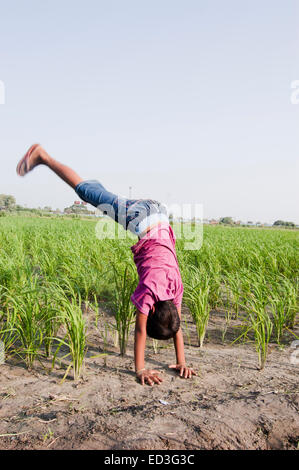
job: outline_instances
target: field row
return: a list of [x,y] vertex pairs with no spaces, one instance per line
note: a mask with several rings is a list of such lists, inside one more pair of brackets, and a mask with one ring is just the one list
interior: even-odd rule
[[[134,306],[129,300],[138,280],[130,248],[134,241],[131,237],[115,240],[105,239],[99,240],[96,235],[96,222],[77,219],[72,220],[13,217],[7,217],[0,220],[0,339],[4,345],[6,355],[17,355],[30,369],[36,360],[42,361],[44,357],[51,357],[53,361],[64,359],[69,361],[66,375],[72,367],[75,380],[79,377],[86,352],[88,327],[82,306],[91,308],[95,314],[95,328],[101,322],[106,340],[111,330],[118,342],[121,354],[125,353],[130,329],[134,321]],[[211,309],[223,309],[228,329],[232,319],[240,319],[241,326],[238,337],[242,341],[253,335],[257,351],[259,367],[263,369],[267,356],[267,348],[270,341],[283,345],[285,332],[297,339],[292,332],[295,325],[298,308],[298,245],[299,237],[297,231],[219,227],[204,227],[203,245],[200,250],[185,250],[183,238],[177,239],[177,252],[185,290],[183,302],[188,308],[196,325],[199,347],[203,347]],[[113,320],[99,317],[99,301],[104,301],[113,314]],[[178,233],[182,227],[175,225],[174,230]]]

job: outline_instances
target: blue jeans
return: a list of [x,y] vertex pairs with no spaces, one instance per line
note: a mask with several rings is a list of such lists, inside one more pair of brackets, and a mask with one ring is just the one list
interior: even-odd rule
[[167,213],[167,208],[162,204],[154,200],[132,199],[128,199],[114,194],[106,190],[102,184],[96,180],[88,180],[80,183],[75,187],[75,191],[82,200],[96,207],[109,216],[115,221],[119,223],[126,229],[139,236],[150,226],[160,222],[170,222]]

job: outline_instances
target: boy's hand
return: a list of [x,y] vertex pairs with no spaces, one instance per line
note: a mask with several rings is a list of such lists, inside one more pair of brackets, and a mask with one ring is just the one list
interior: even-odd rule
[[186,366],[187,365],[181,364],[176,364],[174,365],[170,365],[169,368],[172,369],[179,371],[180,378],[181,377],[188,378],[192,378],[193,375],[197,375],[193,369]]
[[144,370],[146,369],[136,372],[136,374],[142,385],[143,385],[146,383],[151,386],[155,383],[159,385],[163,380],[158,376],[159,372],[154,370]]

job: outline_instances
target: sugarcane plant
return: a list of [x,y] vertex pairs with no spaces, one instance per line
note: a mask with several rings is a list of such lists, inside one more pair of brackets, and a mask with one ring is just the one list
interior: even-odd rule
[[131,301],[131,296],[137,284],[137,278],[135,270],[133,266],[127,262],[128,263],[116,264],[113,265],[114,279],[114,294],[112,302],[115,318],[115,322],[114,327],[117,333],[118,340],[121,356],[125,355],[127,346],[130,329],[134,319],[136,308]]
[[255,345],[258,356],[258,362],[260,370],[264,369],[266,363],[268,352],[268,346],[272,335],[273,325],[267,307],[268,299],[265,295],[265,290],[262,285],[254,285],[251,292],[246,300],[245,308],[248,316],[249,327],[254,333]]
[[209,284],[209,276],[203,271],[201,271],[197,268],[193,267],[190,271],[190,275],[189,279],[185,284],[185,290],[184,299],[190,311],[196,326],[196,329],[200,348],[202,349],[210,314],[209,293],[210,289]]

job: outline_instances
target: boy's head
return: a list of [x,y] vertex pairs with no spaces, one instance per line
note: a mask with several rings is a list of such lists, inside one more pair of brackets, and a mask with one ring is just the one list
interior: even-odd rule
[[177,309],[172,301],[168,300],[169,301],[160,301],[155,304],[154,307],[148,316],[147,323],[147,333],[149,337],[160,340],[166,340],[174,336],[180,328],[180,320]]

